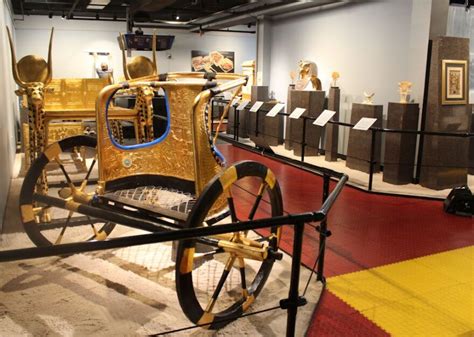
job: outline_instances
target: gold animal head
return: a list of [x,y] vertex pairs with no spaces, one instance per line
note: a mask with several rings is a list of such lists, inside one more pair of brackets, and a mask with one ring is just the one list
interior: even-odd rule
[[119,41],[122,52],[123,66],[123,70],[126,80],[131,80],[143,77],[157,75],[158,71],[156,59],[156,32],[153,33],[152,47],[153,59],[151,60],[144,56],[139,56],[133,57],[128,63],[125,51],[125,38],[121,32]]
[[30,104],[37,108],[41,107],[43,105],[44,91],[45,85],[41,82],[32,82],[34,83],[29,83],[28,87],[25,89],[28,100]]
[[20,87],[28,90],[29,87],[34,87],[38,88],[40,83],[42,86],[41,91],[42,93],[44,87],[52,80],[52,43],[54,28],[52,28],[50,37],[48,53],[48,61],[45,61],[41,56],[31,55],[24,56],[17,64],[16,59],[16,55],[10,31],[7,27],[9,41],[11,53],[13,77],[14,77],[15,81]]

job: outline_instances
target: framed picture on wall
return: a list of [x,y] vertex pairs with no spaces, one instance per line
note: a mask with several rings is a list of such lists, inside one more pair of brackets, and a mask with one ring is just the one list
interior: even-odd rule
[[195,72],[203,72],[226,73],[234,73],[235,53],[231,51],[200,51],[192,50],[191,53],[192,64],[191,65],[191,70]]
[[465,60],[442,60],[442,104],[446,105],[467,104],[468,90],[467,61]]

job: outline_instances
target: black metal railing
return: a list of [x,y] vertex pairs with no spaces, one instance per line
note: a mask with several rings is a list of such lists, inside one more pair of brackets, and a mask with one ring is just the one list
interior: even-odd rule
[[[393,162],[386,161],[382,162],[376,160],[376,145],[378,134],[409,134],[418,137],[417,142],[421,143],[425,136],[432,136],[462,138],[470,139],[474,139],[474,133],[470,132],[443,132],[395,129],[376,127],[371,127],[367,132],[371,132],[370,150],[370,158],[365,158],[353,157],[343,154],[337,153],[337,157],[345,160],[349,159],[355,159],[367,162],[369,166],[367,190],[372,192],[373,188],[374,174],[385,165],[394,165],[414,167],[414,173],[411,178],[413,183],[419,183],[420,179],[421,169],[423,167],[427,168],[431,167],[436,168],[461,168],[459,165],[440,165],[424,163],[422,161],[424,148],[420,146],[414,158],[413,163],[407,164],[399,162]],[[328,172],[327,168],[318,166],[305,162],[307,143],[307,121],[314,122],[316,118],[301,115],[300,119],[303,120],[301,134],[301,139],[293,141],[301,147],[301,151],[298,164],[317,172]],[[234,105],[234,119],[232,137],[220,136],[220,139],[227,141],[231,140],[234,142],[241,143],[240,132],[240,111],[235,109],[237,105]],[[259,114],[266,114],[270,110],[261,108],[255,114],[255,119],[254,128],[248,130],[254,137],[263,136],[277,138],[278,135],[265,133],[261,128]],[[328,123],[337,127],[354,128],[354,124],[330,120]],[[288,162],[295,164],[295,160],[279,155],[271,153],[266,154]],[[318,150],[319,154],[324,154],[324,136],[321,139],[321,145]],[[474,169],[471,165],[461,166],[471,173]],[[281,112],[277,114],[287,119],[290,114]],[[473,159],[466,158],[467,163]]]
[[[288,294],[288,298],[280,300],[280,306],[268,310],[275,310],[279,308],[287,310],[287,327],[286,336],[294,337],[298,307],[306,303],[305,299],[301,296],[299,291],[300,271],[305,223],[312,222],[321,222],[317,228],[320,233],[319,254],[317,258],[317,280],[324,282],[324,253],[326,245],[326,240],[330,233],[327,228],[327,217],[348,179],[347,175],[337,174],[324,176],[323,203],[320,209],[316,211],[234,223],[225,224],[217,226],[177,229],[172,229],[133,236],[107,239],[107,241],[98,241],[64,244],[53,246],[28,248],[0,251],[0,262],[4,262],[81,253],[165,242],[179,240],[197,238],[206,236],[259,229],[275,226],[293,226],[294,230],[292,262],[291,263],[290,285]],[[102,220],[114,222],[125,225],[131,221],[130,217],[124,217],[121,221],[121,216],[117,213],[101,213]],[[329,182],[330,178],[339,178],[338,183],[330,193],[329,189]],[[80,209],[93,216],[94,207]],[[197,328],[197,325],[184,329]],[[160,227],[159,222],[155,226]],[[144,219],[137,219],[138,222]]]

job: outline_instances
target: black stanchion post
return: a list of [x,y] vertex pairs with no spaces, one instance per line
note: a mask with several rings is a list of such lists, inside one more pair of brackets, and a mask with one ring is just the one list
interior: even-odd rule
[[[320,232],[319,239],[319,257],[317,273],[317,280],[323,282],[324,282],[324,268],[325,250],[325,246],[327,235],[327,218],[320,222],[319,231]],[[322,202],[324,203],[327,199],[329,195],[330,180],[330,176],[324,173],[323,180],[323,191]]]
[[376,135],[377,130],[373,129],[371,130],[372,134],[371,143],[371,147],[369,169],[369,177],[368,190],[371,191],[372,189],[373,182],[374,164],[375,151]]
[[287,327],[286,336],[291,337],[295,336],[296,319],[298,306],[305,303],[300,301],[302,300],[299,296],[299,289],[300,269],[302,250],[303,238],[304,226],[304,222],[299,222],[294,227],[294,232],[293,253],[291,271],[291,275],[289,293],[289,297],[287,301],[287,308],[288,312],[287,319]]
[[235,134],[235,140],[238,141],[239,141],[239,137],[240,121],[240,112],[236,107],[235,110],[235,131],[234,136]]
[[301,161],[304,162],[305,154],[305,149],[306,145],[305,141],[306,133],[306,120],[304,116],[303,117],[303,129],[302,133],[301,150]]
[[255,130],[255,136],[258,137],[259,133],[259,110],[257,110],[255,114],[256,114]]
[[415,177],[414,181],[417,185],[420,180],[422,164],[423,164],[424,137],[425,126],[427,115],[427,111],[428,91],[430,78],[431,56],[432,52],[433,40],[430,39],[428,44],[427,55],[427,60],[425,76],[424,91],[422,108],[421,115],[421,119],[419,139],[419,143],[417,156],[416,163]]

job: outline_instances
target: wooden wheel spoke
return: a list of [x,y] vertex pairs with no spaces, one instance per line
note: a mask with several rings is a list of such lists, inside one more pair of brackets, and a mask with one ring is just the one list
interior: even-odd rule
[[262,200],[263,194],[265,191],[266,186],[266,182],[263,182],[260,186],[259,191],[257,195],[254,203],[248,217],[248,220],[253,220],[261,200]]
[[89,169],[88,170],[86,175],[81,185],[80,190],[81,192],[84,189],[87,184],[88,180],[97,161],[95,157],[94,158]]
[[231,193],[230,190],[229,190],[227,194],[227,200],[228,204],[232,222],[238,222],[238,219],[236,213],[234,201]]
[[60,160],[56,160],[64,176],[65,177],[68,184],[71,188],[75,188],[75,187],[69,175],[65,169],[64,166]]
[[64,226],[62,227],[61,231],[54,244],[55,245],[57,245],[61,243],[63,236],[68,226],[72,216],[74,213],[73,211],[69,211],[69,213]]
[[240,274],[241,278],[242,293],[244,297],[244,298],[248,297],[248,292],[246,283],[245,266],[245,262],[244,258],[240,257],[238,258]]
[[227,278],[234,264],[236,257],[232,255],[228,257],[224,270],[220,278],[216,288],[207,306],[205,311],[210,313],[212,310],[222,289]]

